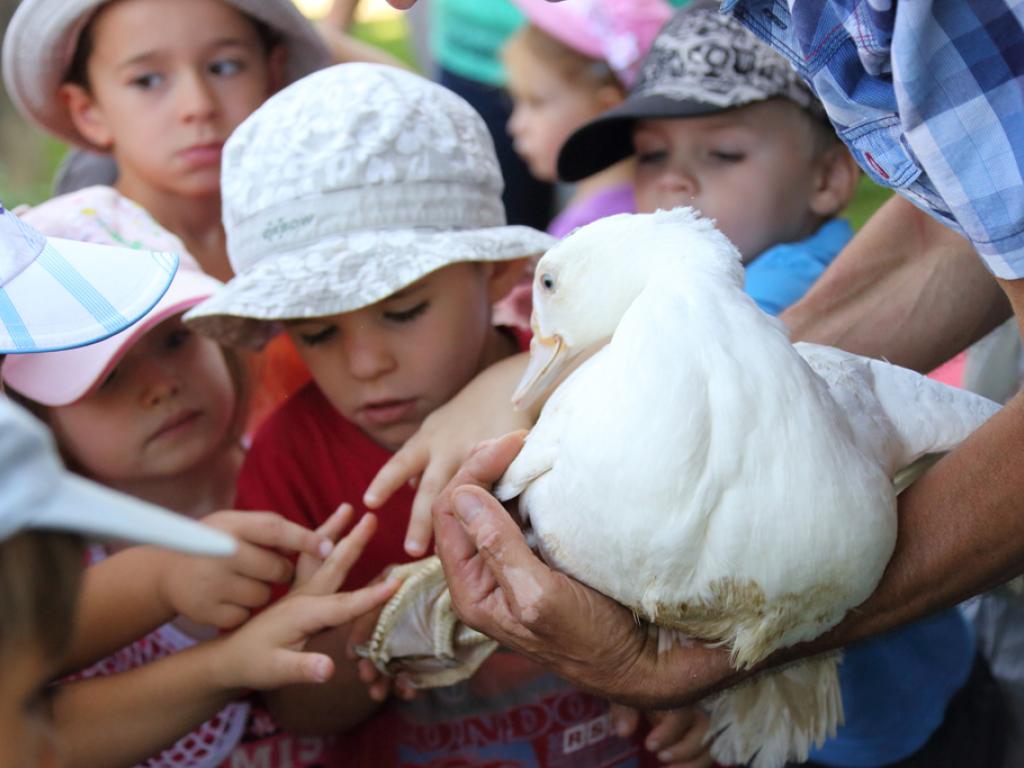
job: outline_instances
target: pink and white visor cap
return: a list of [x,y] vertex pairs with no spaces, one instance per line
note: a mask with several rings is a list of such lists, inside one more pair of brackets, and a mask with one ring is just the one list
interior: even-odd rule
[[123,356],[143,335],[168,318],[192,308],[212,295],[222,284],[217,280],[198,271],[182,268],[176,274],[167,291],[153,309],[137,323],[123,331],[102,341],[82,347],[54,352],[11,355],[4,360],[0,373],[5,384],[22,395],[45,406],[64,406],[78,401],[102,382]]
[[672,16],[672,7],[664,0],[572,0],[568,2],[552,2],[548,0],[513,0],[514,4],[523,12],[529,22],[568,47],[588,57],[606,62],[618,78],[627,88],[631,87],[638,74],[641,63],[659,32]]

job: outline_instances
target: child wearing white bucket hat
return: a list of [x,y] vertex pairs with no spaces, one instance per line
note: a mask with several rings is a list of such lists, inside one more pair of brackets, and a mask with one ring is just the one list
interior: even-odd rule
[[[293,338],[314,380],[290,399],[257,432],[240,476],[237,502],[240,507],[271,508],[315,529],[340,502],[360,500],[370,479],[423,420],[485,366],[525,348],[526,337],[491,324],[491,305],[518,279],[524,259],[547,249],[555,240],[541,232],[505,224],[497,159],[484,122],[462,98],[413,74],[382,67],[349,63],[313,74],[276,95],[241,125],[226,146],[223,180],[225,224],[235,279],[185,317],[189,324],[225,343],[258,346],[282,330]],[[489,657],[467,683],[423,692],[412,702],[394,698],[381,708],[388,687],[376,679],[368,690],[359,677],[369,670],[346,657],[351,628],[339,628],[316,641],[335,658],[338,669],[328,688],[284,690],[271,695],[272,710],[286,726],[324,732],[352,729],[340,741],[339,765],[372,766],[485,759],[531,764],[610,765],[644,764],[642,734],[624,740],[607,727],[608,704],[566,684],[525,659],[499,651]],[[380,510],[381,530],[345,584],[349,588],[372,580],[381,570],[427,550],[425,532],[418,528],[406,535],[413,492],[407,487]],[[478,738],[423,739],[424,733],[470,733],[481,719],[534,724],[515,733],[480,730]],[[572,735],[594,724],[601,733],[577,745]]]

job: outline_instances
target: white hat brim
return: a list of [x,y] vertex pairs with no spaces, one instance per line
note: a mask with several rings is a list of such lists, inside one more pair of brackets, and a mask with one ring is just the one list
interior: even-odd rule
[[0,354],[63,350],[96,342],[120,332],[149,312],[165,293],[178,266],[178,256],[172,253],[150,252],[47,237],[47,247],[19,273],[0,288]]
[[357,310],[382,300],[439,269],[455,263],[502,261],[539,255],[558,242],[552,236],[529,227],[514,225],[455,231],[392,230],[356,232],[323,239],[310,246],[263,259],[234,278],[209,299],[185,315],[186,322],[200,332],[230,346],[260,347],[278,330],[277,321],[329,316]]
[[30,518],[29,527],[33,529],[62,531],[80,534],[91,538],[112,539],[164,547],[195,555],[210,556],[230,556],[237,548],[235,540],[228,534],[139,500],[113,491],[67,472],[63,472],[47,504]]

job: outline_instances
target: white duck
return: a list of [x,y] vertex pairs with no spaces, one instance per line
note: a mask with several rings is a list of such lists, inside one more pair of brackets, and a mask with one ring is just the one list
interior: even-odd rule
[[[923,455],[950,449],[999,408],[988,400],[934,382],[908,370],[822,346],[790,343],[782,325],[763,313],[743,291],[740,254],[712,224],[689,209],[609,217],[578,230],[543,256],[535,272],[532,359],[514,400],[522,404],[545,390],[575,357],[598,350],[555,390],[520,453],[494,492],[502,500],[521,495],[520,507],[547,562],[624,604],[663,629],[731,648],[734,666],[750,668],[776,649],[821,635],[872,593],[893,550],[897,530],[895,475]],[[835,654],[789,667],[724,693],[712,705],[713,754],[720,762],[775,766],[801,759],[843,720]]]

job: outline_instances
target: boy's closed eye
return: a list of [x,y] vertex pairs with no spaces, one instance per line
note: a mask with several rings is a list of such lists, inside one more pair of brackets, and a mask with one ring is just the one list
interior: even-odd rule
[[720,149],[713,149],[709,151],[709,155],[712,160],[727,163],[737,163],[745,160],[745,155],[743,152]]
[[294,333],[303,345],[311,347],[326,343],[332,339],[337,333],[337,326],[332,324],[316,327],[310,327],[295,329]]
[[387,309],[383,313],[384,318],[388,321],[401,324],[410,322],[424,314],[429,307],[429,301],[423,300],[406,309],[392,308]]

